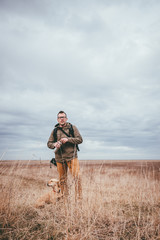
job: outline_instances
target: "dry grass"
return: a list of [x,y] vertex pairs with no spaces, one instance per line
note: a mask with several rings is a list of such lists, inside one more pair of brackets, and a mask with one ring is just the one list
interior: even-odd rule
[[74,198],[74,185],[71,177],[69,177],[70,191],[70,200],[66,203],[58,202],[54,205],[46,205],[44,209],[37,209],[33,206],[37,198],[44,193],[49,190],[46,186],[46,182],[51,178],[59,178],[55,167],[49,169],[49,161],[0,161],[0,182],[1,186],[0,199],[0,239],[7,240],[16,239],[33,240],[51,240],[55,239],[82,240],[101,240],[106,239],[113,240],[160,240],[160,161],[81,161],[82,180],[83,190],[83,201],[79,203],[75,203]]

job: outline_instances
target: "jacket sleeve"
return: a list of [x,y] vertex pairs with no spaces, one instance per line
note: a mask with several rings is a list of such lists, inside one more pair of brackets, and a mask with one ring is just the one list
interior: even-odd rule
[[73,125],[74,135],[74,137],[68,137],[68,142],[70,143],[77,144],[81,144],[83,141],[82,137],[79,131],[76,126]]
[[53,149],[55,148],[54,145],[55,142],[53,134],[53,129],[47,143],[48,148]]

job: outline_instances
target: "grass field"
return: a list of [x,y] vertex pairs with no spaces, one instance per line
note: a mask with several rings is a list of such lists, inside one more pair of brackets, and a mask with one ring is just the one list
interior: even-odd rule
[[46,186],[46,182],[51,178],[58,178],[56,167],[50,168],[49,161],[0,161],[0,183],[1,187],[0,194],[0,239],[7,240],[16,240],[20,239],[29,240],[50,240],[57,239],[80,240],[101,240],[106,239],[113,240],[160,240],[160,161],[140,161],[80,161],[82,178],[83,194],[83,200],[79,203],[75,203],[74,192],[74,182],[69,174],[70,195],[69,202],[65,204],[61,201],[53,205],[48,203],[43,209],[38,209],[34,207],[35,202],[37,198],[50,189]]

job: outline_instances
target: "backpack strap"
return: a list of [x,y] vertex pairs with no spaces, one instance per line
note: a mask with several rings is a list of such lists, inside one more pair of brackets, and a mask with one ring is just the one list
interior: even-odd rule
[[68,137],[69,137],[71,136],[67,133],[61,128],[58,129],[60,130]]
[[69,132],[72,136],[73,138],[74,136],[74,130],[72,124],[70,124]]
[[[70,129],[69,130],[70,134],[74,137],[74,130],[72,124],[70,124]],[[76,144],[76,147],[79,152],[80,150],[78,144]]]
[[58,130],[56,126],[53,131],[53,133],[54,141],[57,142],[57,130]]

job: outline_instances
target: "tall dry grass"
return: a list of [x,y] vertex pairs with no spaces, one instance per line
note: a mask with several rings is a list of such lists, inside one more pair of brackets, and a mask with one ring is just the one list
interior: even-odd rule
[[38,197],[49,190],[46,186],[46,182],[51,178],[58,178],[56,168],[49,169],[49,161],[0,161],[0,182],[1,186],[0,199],[0,239],[7,240],[15,239],[34,240],[51,240],[55,239],[82,240],[101,240],[106,239],[113,240],[160,240],[160,161],[153,162],[141,161],[122,161],[116,162],[103,161],[99,162],[91,161],[81,162],[82,181],[83,191],[83,198],[82,202],[75,202],[74,193],[74,182],[69,174],[70,195],[68,202],[59,201],[54,205],[46,205],[44,209],[35,209],[34,204]]

